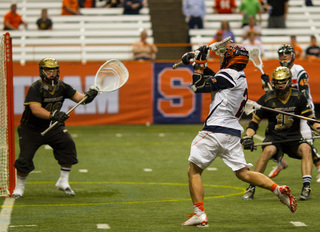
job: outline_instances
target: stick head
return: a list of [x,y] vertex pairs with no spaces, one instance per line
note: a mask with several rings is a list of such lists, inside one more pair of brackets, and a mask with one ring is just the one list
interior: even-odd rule
[[254,67],[260,68],[258,69],[262,72],[260,73],[264,73],[262,69],[263,65],[261,58],[261,53],[259,49],[257,48],[253,48],[253,49],[249,51],[249,58],[253,63],[256,66]]
[[215,51],[215,52],[218,56],[223,57],[224,54],[226,50],[227,45],[232,42],[231,38],[230,36],[226,38],[219,42],[214,43],[210,45],[209,44],[209,48],[211,51]]
[[94,82],[95,87],[100,91],[98,92],[111,92],[116,90],[123,86],[127,81],[129,77],[129,74],[127,69],[119,60],[113,59],[109,60],[102,65],[97,72],[95,78],[95,84]]
[[261,106],[257,103],[251,100],[248,100],[245,106],[244,112],[248,115],[257,110],[261,108]]

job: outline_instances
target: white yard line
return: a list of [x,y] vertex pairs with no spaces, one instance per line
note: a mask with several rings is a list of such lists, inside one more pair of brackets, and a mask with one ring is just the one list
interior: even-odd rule
[[14,203],[15,199],[11,198],[6,198],[3,203],[3,205],[0,214],[0,232],[7,232],[10,222],[12,210]]

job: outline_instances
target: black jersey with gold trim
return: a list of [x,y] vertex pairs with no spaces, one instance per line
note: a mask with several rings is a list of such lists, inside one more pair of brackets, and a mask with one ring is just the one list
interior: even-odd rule
[[[282,140],[290,138],[301,138],[300,129],[300,119],[295,117],[290,116],[275,112],[269,111],[264,109],[260,109],[255,112],[254,117],[259,121],[263,119],[268,119],[268,126],[266,130],[266,136],[271,135],[275,138]],[[302,115],[306,117],[310,116],[312,113],[312,111],[308,104],[306,97],[302,93],[295,89],[289,89],[289,96],[284,100],[280,100],[276,95],[274,91],[269,91],[260,98],[257,102],[259,104],[266,107],[275,109],[298,115]]]
[[30,126],[35,127],[41,130],[45,129],[50,125],[50,120],[41,119],[32,114],[32,112],[30,108],[30,104],[34,103],[41,104],[42,107],[50,112],[61,109],[63,103],[66,98],[72,98],[78,92],[74,88],[64,82],[59,80],[57,85],[55,86],[54,90],[50,91],[43,83],[41,80],[37,80],[37,81],[33,83],[29,89],[24,103],[25,109],[22,116],[21,120],[21,124]]

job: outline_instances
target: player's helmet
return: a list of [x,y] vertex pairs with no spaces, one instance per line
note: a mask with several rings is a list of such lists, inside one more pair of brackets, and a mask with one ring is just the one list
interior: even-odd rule
[[229,45],[228,47],[227,45],[226,51],[224,54],[223,59],[220,66],[221,69],[228,68],[232,66],[233,67],[240,71],[244,69],[248,63],[249,59],[249,54],[247,50],[242,46],[238,45]]
[[[295,51],[293,47],[289,44],[282,44],[280,48],[278,49],[278,53],[279,61],[282,67],[283,66],[288,67],[294,62],[295,58]],[[280,56],[282,56],[283,55],[291,55],[291,58],[282,60],[280,60]]]
[[[47,83],[53,86],[58,83],[59,76],[60,72],[59,65],[55,58],[48,57],[44,57],[39,63],[39,74],[42,79],[43,80]],[[50,73],[51,71],[52,75]]]
[[[282,66],[280,66],[275,69],[272,75],[272,81],[273,87],[277,95],[281,95],[280,96],[288,92],[291,87],[292,83],[291,81],[292,75],[292,74],[289,68]],[[285,87],[279,88],[280,85],[282,85],[285,84]]]

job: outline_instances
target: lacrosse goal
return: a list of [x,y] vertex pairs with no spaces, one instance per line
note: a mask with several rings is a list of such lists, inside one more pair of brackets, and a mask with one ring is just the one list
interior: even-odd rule
[[9,33],[4,33],[6,34],[1,35],[0,50],[0,114],[0,197],[6,197],[11,196],[15,186],[15,170],[13,165],[15,158],[14,145],[15,147],[14,138],[14,130],[13,97],[13,82],[12,59],[12,40]]

